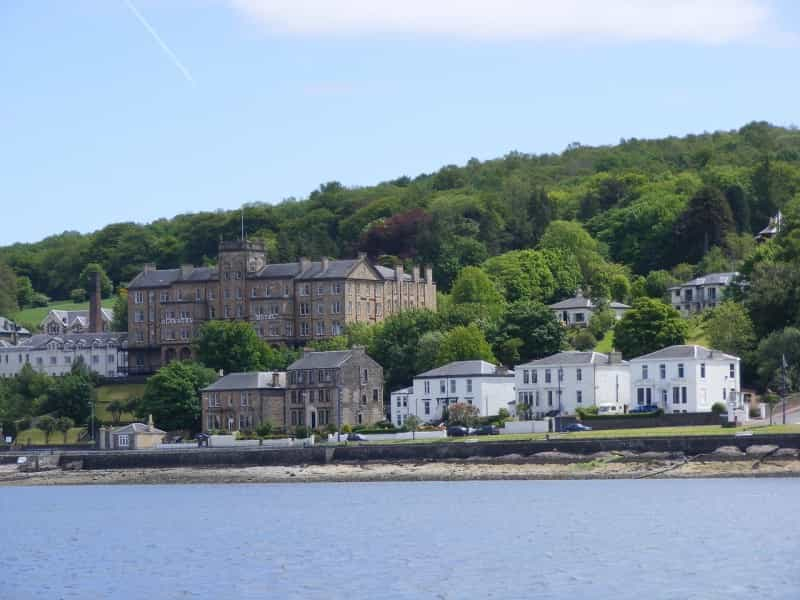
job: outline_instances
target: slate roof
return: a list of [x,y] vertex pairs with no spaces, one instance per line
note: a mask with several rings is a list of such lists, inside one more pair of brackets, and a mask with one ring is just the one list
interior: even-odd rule
[[739,360],[738,357],[724,353],[722,351],[710,349],[697,345],[673,345],[654,352],[634,358],[632,361],[654,360],[661,359],[706,359]]
[[126,425],[113,430],[111,433],[115,435],[120,434],[143,434],[141,433],[150,434],[155,434],[166,435],[166,432],[155,427],[150,428],[147,424],[137,422]]
[[22,327],[17,326],[14,322],[4,317],[0,316],[0,333],[5,334],[13,334],[15,326],[18,335],[27,336],[31,333],[26,329]]
[[350,260],[329,260],[327,269],[323,269],[322,263],[314,261],[310,263],[310,267],[299,275],[297,279],[301,280],[316,279],[341,279],[347,277],[350,273],[360,261],[359,259],[352,259]]
[[672,290],[687,287],[693,287],[705,285],[729,285],[734,278],[740,274],[737,272],[722,272],[718,273],[711,273],[691,280],[677,286],[673,286],[668,289]]
[[222,377],[212,384],[200,391],[229,391],[259,389],[274,389],[285,388],[285,372],[278,372],[279,378],[279,386],[273,386],[273,372],[242,372],[238,373],[231,373]]
[[427,371],[415,376],[415,379],[420,378],[452,377],[465,376],[488,376],[513,377],[514,373],[510,371],[498,372],[498,367],[488,362],[481,360],[469,360],[467,361],[456,361],[431,370]]
[[[46,322],[50,316],[55,316],[65,327],[72,327],[77,320],[83,327],[88,327],[90,319],[89,310],[67,310],[51,309],[49,313],[45,317],[42,322]],[[101,312],[106,320],[113,321],[113,309],[107,308],[101,308]]]
[[413,386],[408,386],[410,387],[406,387],[392,391],[391,394],[409,394],[413,393]]
[[354,355],[354,351],[352,350],[316,352],[304,352],[303,357],[290,364],[287,370],[316,369],[327,369],[338,368],[346,362]]
[[[395,270],[381,265],[374,265],[375,270],[386,280],[395,281]],[[412,275],[404,272],[403,277],[403,281],[408,281],[412,280]]]
[[164,287],[181,281],[190,282],[203,282],[217,279],[218,276],[216,267],[193,267],[191,271],[184,278],[182,269],[160,269],[140,272],[129,284],[129,289],[160,287]]
[[109,344],[119,345],[127,343],[128,338],[128,334],[124,332],[100,332],[96,333],[70,333],[62,335],[36,334],[28,338],[23,340],[16,346],[10,346],[6,349],[12,350],[19,349],[28,349],[33,350],[45,348],[52,341],[67,346],[78,345],[82,343],[84,347],[90,347],[96,342],[105,346]]
[[[551,355],[547,357],[529,362],[516,367],[518,369],[521,367],[558,366],[573,366],[597,364],[609,364],[607,354],[596,352],[565,351]],[[620,361],[612,364],[627,364],[627,361]]]
[[[577,296],[560,301],[550,305],[551,309],[561,310],[572,309],[581,309],[579,308],[591,309],[595,308],[595,306],[591,299],[578,294]],[[609,307],[613,309],[627,309],[631,308],[629,305],[615,301],[609,302]]]

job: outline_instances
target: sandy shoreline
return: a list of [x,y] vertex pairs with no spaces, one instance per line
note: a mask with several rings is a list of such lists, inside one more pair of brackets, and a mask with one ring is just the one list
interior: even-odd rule
[[686,460],[682,458],[622,460],[617,456],[577,462],[534,463],[530,462],[474,462],[464,461],[408,463],[371,463],[289,466],[231,467],[95,470],[50,470],[26,473],[17,471],[15,464],[0,466],[0,486],[98,485],[117,484],[209,484],[427,481],[515,480],[610,479],[756,477],[800,477],[800,459],[793,457],[741,457],[722,459],[715,457]]

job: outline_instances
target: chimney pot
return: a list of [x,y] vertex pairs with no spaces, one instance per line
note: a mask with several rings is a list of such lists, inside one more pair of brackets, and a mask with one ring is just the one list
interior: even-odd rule
[[299,259],[300,269],[302,273],[310,268],[310,260],[306,257],[300,257]]
[[329,258],[326,256],[322,256],[321,259],[322,270],[325,271],[328,269],[329,265]]

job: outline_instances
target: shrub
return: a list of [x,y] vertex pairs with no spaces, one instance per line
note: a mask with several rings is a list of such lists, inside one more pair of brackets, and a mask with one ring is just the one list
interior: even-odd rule
[[749,417],[752,418],[760,418],[761,414],[760,408],[756,407],[751,407],[749,410]]
[[31,299],[31,305],[35,307],[47,307],[50,301],[50,298],[44,294],[40,293],[34,293]]
[[75,303],[83,303],[86,299],[86,291],[81,288],[75,288],[70,293],[70,299]]
[[333,434],[336,433],[337,429],[335,424],[331,423],[324,428],[325,432],[329,434]]
[[350,433],[352,432],[352,428],[350,424],[344,424],[342,427],[342,433]]
[[273,425],[269,421],[265,421],[256,428],[256,432],[258,436],[262,438],[271,435],[273,431]]
[[583,328],[573,334],[571,338],[571,344],[577,351],[587,351],[593,349],[597,344],[597,340],[590,330]]
[[308,438],[311,432],[307,426],[303,425],[297,425],[294,430],[295,437],[299,439],[303,439]]
[[722,402],[715,402],[710,409],[713,414],[719,415],[727,412],[727,406]]

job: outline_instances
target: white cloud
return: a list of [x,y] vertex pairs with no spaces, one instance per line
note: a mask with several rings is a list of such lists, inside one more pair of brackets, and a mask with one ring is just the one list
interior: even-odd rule
[[247,17],[275,32],[306,35],[348,36],[378,34],[422,35],[471,39],[510,40],[540,40],[567,39],[591,42],[602,41],[683,41],[714,44],[743,40],[761,40],[781,34],[775,24],[776,17],[770,0],[392,0],[227,0]]

